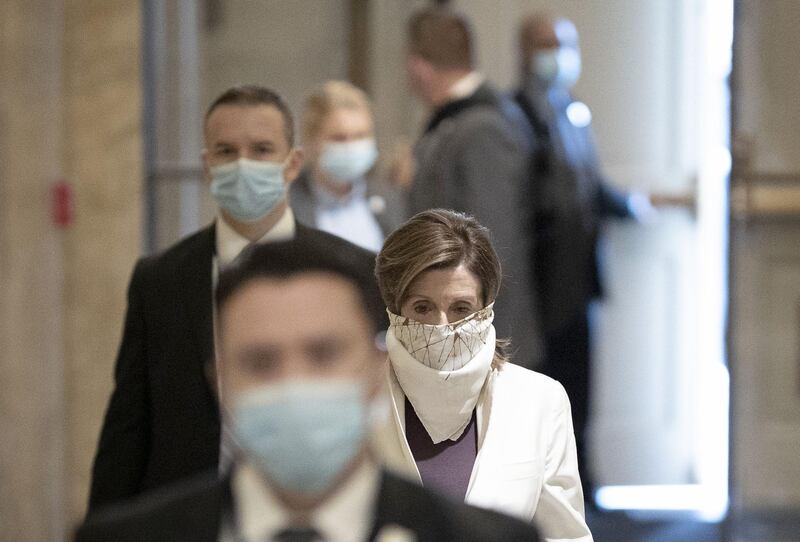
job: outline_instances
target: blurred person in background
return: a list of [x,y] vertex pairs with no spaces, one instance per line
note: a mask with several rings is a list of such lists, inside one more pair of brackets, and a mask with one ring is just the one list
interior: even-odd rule
[[290,201],[296,217],[302,223],[337,235],[367,249],[377,252],[381,247],[385,236],[396,228],[402,220],[404,211],[398,191],[374,178],[369,178],[378,157],[371,106],[365,93],[350,83],[343,81],[328,81],[306,98],[302,115],[302,141],[306,160],[304,169],[290,189]]
[[494,509],[534,523],[545,541],[592,541],[592,537],[586,523],[569,400],[562,386],[555,380],[510,362],[510,341],[498,338],[493,325],[502,278],[501,266],[486,229],[474,219],[458,212],[437,209],[419,213],[388,237],[376,263],[376,276],[390,320],[386,338],[389,361],[390,422],[377,437],[388,466],[431,488],[469,504]]
[[623,192],[613,187],[602,174],[591,130],[591,112],[587,106],[573,97],[571,90],[581,74],[581,60],[577,30],[570,20],[534,13],[522,22],[519,33],[520,65],[520,82],[515,97],[528,118],[538,144],[538,155],[535,160],[531,204],[533,208],[535,245],[534,274],[543,332],[544,362],[538,369],[564,384],[572,403],[579,457],[586,496],[591,497],[592,486],[586,446],[586,433],[590,401],[590,342],[589,307],[592,300],[602,296],[602,287],[598,257],[598,238],[603,220],[610,217],[648,219],[654,212],[647,197],[641,194]]
[[516,359],[523,366],[534,367],[539,358],[539,330],[531,267],[534,249],[530,234],[529,184],[531,145],[527,123],[518,121],[511,111],[519,109],[493,88],[475,68],[472,34],[467,19],[447,8],[428,8],[415,13],[408,22],[408,48],[406,66],[411,89],[430,109],[429,121],[414,149],[416,166],[413,181],[409,189],[409,211],[413,214],[430,208],[446,208],[471,214],[489,229],[506,274],[507,295],[498,304],[496,325],[502,336],[513,336],[517,350]]
[[373,275],[334,243],[320,238],[307,242],[292,241],[255,245],[221,273],[216,295],[219,320],[219,357],[221,410],[238,446],[237,458],[223,477],[214,471],[93,516],[77,531],[77,542],[201,541],[356,542],[372,540],[388,542],[435,542],[538,541],[534,528],[510,517],[452,502],[418,485],[384,472],[368,446],[371,427],[379,422],[385,359],[378,336],[383,307]]

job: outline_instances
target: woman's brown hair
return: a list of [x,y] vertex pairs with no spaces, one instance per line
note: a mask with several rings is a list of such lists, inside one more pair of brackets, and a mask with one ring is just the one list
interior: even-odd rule
[[[472,217],[458,212],[442,209],[434,209],[418,213],[388,236],[376,260],[375,273],[383,300],[389,310],[400,315],[400,309],[414,280],[427,270],[456,267],[462,264],[477,277],[481,285],[483,307],[495,301],[501,285],[502,271],[498,256],[491,244],[489,230],[480,224]],[[498,339],[493,365],[497,367],[509,358],[510,340]]]

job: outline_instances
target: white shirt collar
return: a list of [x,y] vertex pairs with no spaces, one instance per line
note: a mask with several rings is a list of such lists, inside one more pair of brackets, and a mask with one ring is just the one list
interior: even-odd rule
[[352,181],[351,185],[351,189],[348,193],[341,197],[334,194],[325,187],[315,182],[311,181],[311,189],[321,208],[338,208],[346,206],[356,199],[365,199],[367,192],[367,183],[366,178],[362,177]]
[[485,79],[481,74],[475,71],[473,71],[460,79],[450,88],[449,95],[452,101],[453,100],[465,98],[473,94],[484,81]]
[[[361,463],[343,486],[311,513],[310,526],[318,530],[327,542],[359,542],[366,539],[375,520],[375,509],[380,481],[379,469],[370,459]],[[245,541],[270,540],[274,534],[291,525],[291,512],[285,508],[256,467],[246,460],[235,467],[232,479],[232,489],[236,506],[235,511],[239,534]]]
[[[220,214],[216,222],[216,254],[220,264],[225,265],[232,261],[252,242],[238,233],[225,221]],[[295,232],[295,220],[291,208],[287,207],[281,218],[277,222],[257,243],[271,242],[287,240],[294,238]]]

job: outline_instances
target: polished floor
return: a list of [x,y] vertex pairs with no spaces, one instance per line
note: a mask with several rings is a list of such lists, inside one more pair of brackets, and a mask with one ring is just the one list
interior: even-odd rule
[[631,516],[623,512],[607,512],[589,511],[587,517],[595,542],[723,542],[721,524],[700,522],[686,518],[675,518]]
[[800,542],[800,512],[790,512],[766,513],[738,518],[729,518],[719,523],[711,523],[699,521],[686,516],[649,516],[639,513],[634,515],[623,512],[604,512],[593,510],[587,512],[587,517],[595,542]]

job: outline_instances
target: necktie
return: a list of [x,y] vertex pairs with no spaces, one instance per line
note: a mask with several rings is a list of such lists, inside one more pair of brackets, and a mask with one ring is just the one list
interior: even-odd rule
[[272,538],[272,542],[323,542],[323,539],[318,531],[313,528],[304,528],[290,527],[277,532]]

